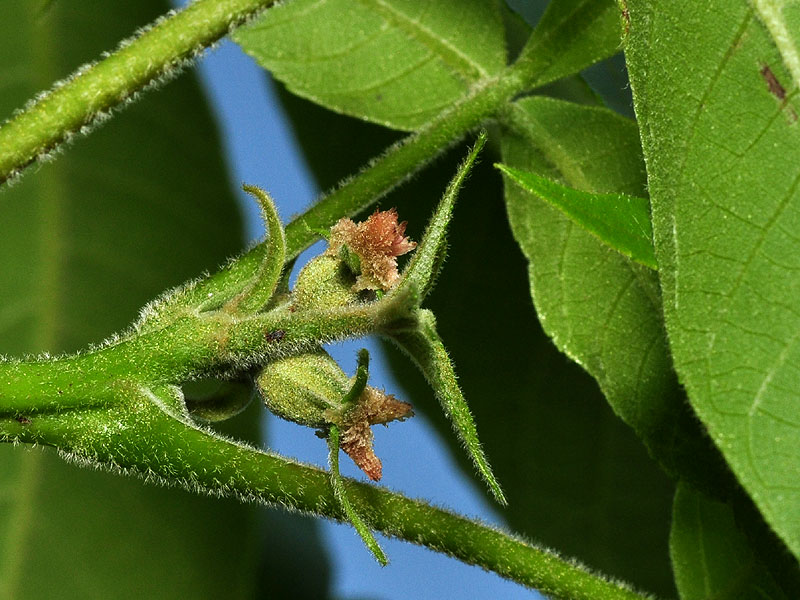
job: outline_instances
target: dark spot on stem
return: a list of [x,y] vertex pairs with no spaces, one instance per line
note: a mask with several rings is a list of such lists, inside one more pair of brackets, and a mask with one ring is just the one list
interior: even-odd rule
[[283,339],[286,334],[285,330],[280,329],[272,331],[265,332],[265,337],[266,341],[270,342],[279,341]]
[[768,65],[762,64],[760,71],[770,93],[778,99],[782,101],[786,99],[786,91]]
[[31,420],[31,419],[25,416],[20,415],[15,417],[15,420],[19,423],[23,425],[30,425],[32,421]]

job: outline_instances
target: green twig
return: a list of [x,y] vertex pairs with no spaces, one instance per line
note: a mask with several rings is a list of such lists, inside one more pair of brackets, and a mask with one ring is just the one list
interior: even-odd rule
[[[73,413],[33,416],[25,420],[9,417],[0,419],[0,440],[56,445],[68,456],[81,462],[138,475],[170,485],[179,484],[187,489],[200,490],[215,496],[237,496],[242,499],[287,507],[340,520],[347,518],[331,487],[327,472],[215,436],[209,431],[179,420],[170,415],[169,399],[155,396],[158,391],[129,389],[128,407]],[[617,582],[608,581],[572,561],[527,543],[503,531],[375,486],[344,478],[344,489],[355,511],[377,531],[416,543],[495,572],[502,576],[555,597],[573,600],[643,600],[641,596]]]
[[121,106],[137,92],[180,69],[187,61],[224,36],[232,29],[272,4],[276,0],[198,0],[184,9],[155,23],[131,41],[127,41],[108,57],[74,74],[63,83],[17,114],[0,127],[0,184],[12,177],[25,167],[53,150],[72,134],[93,123],[105,113]]

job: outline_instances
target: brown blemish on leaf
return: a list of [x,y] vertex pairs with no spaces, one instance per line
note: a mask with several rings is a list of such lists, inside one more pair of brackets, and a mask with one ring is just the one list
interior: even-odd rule
[[788,123],[791,125],[797,122],[798,116],[794,108],[788,103],[786,90],[779,81],[769,66],[763,63],[761,64],[760,73],[767,86],[768,91],[777,99],[781,102],[781,108],[787,108]]
[[630,31],[630,15],[626,0],[622,0],[621,5],[621,14],[625,23],[625,29],[624,31],[625,35],[628,35]]
[[411,241],[405,236],[406,222],[399,223],[395,208],[387,211],[377,211],[365,221],[357,224],[344,217],[332,227],[329,249],[325,252],[336,257],[344,244],[359,257],[361,271],[353,287],[354,291],[369,290],[388,290],[400,279],[397,267],[397,257],[409,252],[416,247],[416,243]]
[[760,72],[767,85],[769,92],[781,101],[784,101],[786,97],[786,92],[784,87],[780,83],[777,78],[768,65],[762,63]]
[[24,416],[20,415],[15,417],[15,420],[19,423],[23,425],[30,425],[32,421],[29,417]]

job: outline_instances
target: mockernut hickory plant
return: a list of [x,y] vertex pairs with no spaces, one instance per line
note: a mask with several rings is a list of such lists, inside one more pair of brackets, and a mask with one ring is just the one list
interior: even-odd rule
[[[419,544],[560,599],[800,598],[800,350],[799,162],[800,4],[794,0],[529,0],[286,0],[198,0],[172,12],[159,0],[132,3],[8,0],[0,9],[0,201],[0,348],[1,536],[0,598],[86,597],[329,597],[328,564],[314,523],[254,506],[269,505],[349,523],[381,567],[390,561],[374,532]],[[333,189],[284,226],[266,184],[242,186],[261,208],[267,235],[246,251],[213,124],[187,69],[201,53],[228,37],[280,82],[279,96],[318,183]],[[497,528],[389,490],[372,427],[389,424],[388,444],[416,412],[429,418],[466,472],[477,475],[509,529]],[[256,431],[264,406],[328,449],[328,467],[309,466],[265,448]],[[370,378],[370,354],[362,348],[348,365],[328,355],[327,343],[375,335],[383,341],[400,385],[392,395]],[[321,238],[326,249],[296,270],[298,255]],[[364,476],[342,477],[339,459],[352,461]]]

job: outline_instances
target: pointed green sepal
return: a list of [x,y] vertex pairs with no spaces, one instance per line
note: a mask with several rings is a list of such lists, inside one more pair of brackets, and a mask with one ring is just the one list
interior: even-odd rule
[[[328,434],[330,481],[335,496],[342,510],[366,546],[381,566],[387,566],[388,559],[372,532],[349,501],[339,469],[339,452],[340,432],[338,426],[331,425]],[[359,384],[357,380],[353,387]]]
[[267,249],[257,274],[247,287],[227,304],[227,310],[244,314],[250,314],[258,312],[268,304],[274,293],[280,281],[286,255],[286,243],[284,230],[276,209],[274,202],[267,192],[255,186],[245,184],[242,189],[257,200],[261,208],[264,221],[268,232],[268,236],[265,242]]
[[418,290],[418,303],[420,303],[431,289],[441,267],[446,251],[446,233],[460,188],[466,179],[487,139],[486,132],[481,132],[473,147],[450,182],[431,220],[421,241],[403,273],[401,281],[390,293],[397,294],[411,288]]
[[342,405],[346,407],[355,403],[360,397],[367,385],[369,374],[369,362],[370,358],[367,349],[363,348],[358,352],[357,368],[353,383],[349,391],[342,399]]
[[361,260],[357,253],[352,251],[347,244],[342,244],[338,254],[340,259],[347,267],[353,275],[357,275],[361,274]]
[[578,190],[560,184],[530,172],[514,168],[501,164],[494,165],[519,186],[528,192],[537,196],[563,212],[567,217],[602,241],[606,245],[644,266],[657,270],[652,234],[649,199],[614,193],[597,194]]
[[441,406],[478,470],[498,503],[505,506],[507,501],[480,444],[474,420],[458,383],[454,369],[446,350],[436,330],[434,314],[427,310],[423,309],[418,311],[418,328],[392,333],[391,338],[417,365],[434,391]]

